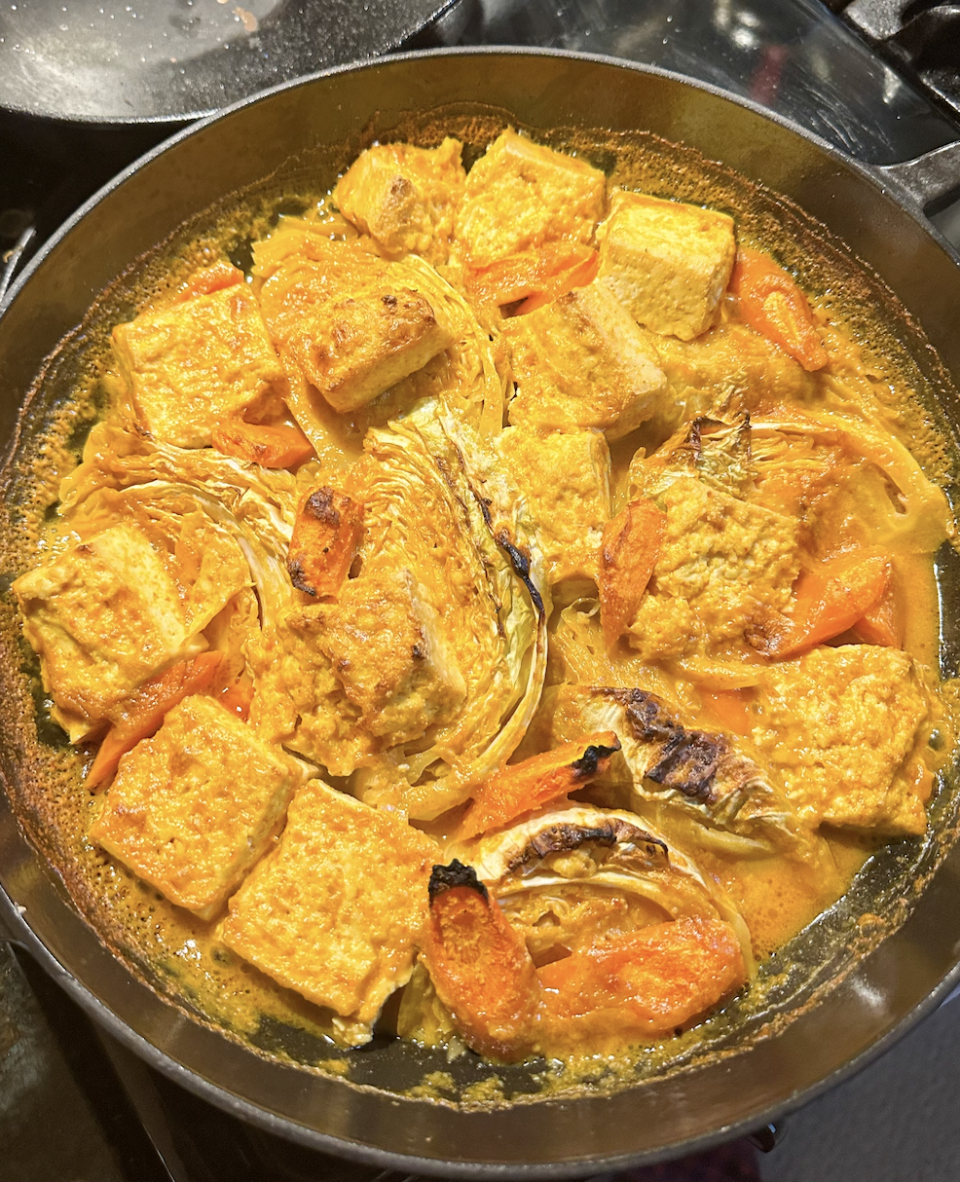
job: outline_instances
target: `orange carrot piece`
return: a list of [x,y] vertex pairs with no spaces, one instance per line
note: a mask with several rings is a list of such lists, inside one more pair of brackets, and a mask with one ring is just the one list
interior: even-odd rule
[[245,679],[241,679],[222,690],[219,696],[219,701],[232,713],[236,715],[244,722],[248,721],[253,696],[252,687]]
[[115,774],[121,757],[143,739],[148,738],[159,729],[167,712],[187,696],[203,692],[213,685],[220,669],[223,654],[208,651],[190,661],[180,662],[146,681],[138,691],[111,712],[112,726],[104,738],[85,781],[87,787],[96,786]]
[[879,604],[887,588],[890,571],[890,560],[879,555],[866,558],[844,555],[822,564],[821,569],[801,574],[796,587],[792,624],[773,639],[767,651],[778,657],[791,656],[831,639],[854,627],[863,616]]
[[513,303],[542,291],[557,277],[589,261],[597,253],[591,248],[581,244],[564,242],[545,246],[536,251],[517,253],[484,269],[468,272],[467,284],[481,302],[492,302],[498,306]]
[[731,291],[739,297],[742,316],[746,323],[771,340],[809,371],[815,371],[826,365],[829,359],[816,334],[812,312],[804,294],[795,281],[765,253],[742,248],[738,253],[731,279]]
[[181,288],[177,296],[178,302],[183,302],[196,296],[207,295],[244,282],[243,272],[227,262],[220,262],[196,275]]
[[324,485],[308,496],[302,504],[295,522],[287,562],[288,571],[294,586],[309,595],[320,598],[335,596],[349,572],[363,538],[363,506],[347,495]]
[[550,1027],[563,1028],[564,1037],[593,1035],[650,1036],[665,1034],[706,1012],[745,981],[746,971],[740,945],[731,927],[722,921],[698,917],[682,917],[674,921],[661,923],[602,939],[586,949],[537,969],[548,1039]]
[[526,298],[516,310],[517,315],[527,314],[554,301],[571,290],[588,285],[597,275],[599,264],[599,252],[592,252],[591,256],[574,266],[561,272],[546,282],[541,290]]
[[641,498],[632,502],[604,527],[599,558],[599,598],[604,639],[608,649],[614,645],[635,617],[658,558],[666,520],[662,511],[649,499]]
[[460,837],[464,839],[503,825],[521,815],[585,786],[605,772],[614,753],[620,749],[620,743],[614,731],[590,733],[577,741],[564,744],[552,751],[534,756],[514,765],[506,766],[479,788],[461,826]]
[[885,592],[876,605],[865,613],[853,627],[854,635],[865,643],[899,648],[903,647],[903,629],[892,585],[888,582]]
[[535,968],[525,943],[471,868],[454,859],[449,866],[435,866],[430,881],[430,916],[422,936],[422,955],[438,996],[451,1013],[456,1026],[467,1045],[478,1052],[507,1062],[522,1058],[531,1049],[539,999]]
[[294,468],[316,454],[312,446],[298,426],[284,424],[274,425],[252,424],[238,419],[219,424],[211,433],[211,441],[215,449],[222,453],[268,468]]
[[752,689],[739,688],[730,690],[700,691],[704,704],[717,720],[722,729],[740,735],[747,735],[753,726],[748,707]]

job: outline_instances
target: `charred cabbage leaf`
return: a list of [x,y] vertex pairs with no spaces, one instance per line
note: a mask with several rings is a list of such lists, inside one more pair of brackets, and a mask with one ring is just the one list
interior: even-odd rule
[[750,935],[742,918],[728,895],[701,871],[688,855],[671,845],[659,831],[631,811],[574,804],[541,810],[508,828],[481,838],[455,853],[471,863],[481,881],[491,888],[510,919],[532,928],[535,959],[546,956],[553,945],[561,944],[566,951],[588,941],[615,920],[620,930],[683,917],[718,918],[730,924],[736,932],[748,967],[753,965]]
[[365,537],[359,553],[360,571],[334,602],[293,608],[265,638],[257,663],[262,690],[255,720],[296,751],[325,765],[336,776],[353,776],[352,786],[368,803],[396,805],[416,818],[429,819],[466,799],[471,787],[501,766],[517,746],[538,703],[546,665],[546,609],[538,587],[544,586],[539,557],[524,539],[524,502],[470,429],[424,410],[383,430],[369,431],[364,457],[353,474],[353,486],[364,507]]

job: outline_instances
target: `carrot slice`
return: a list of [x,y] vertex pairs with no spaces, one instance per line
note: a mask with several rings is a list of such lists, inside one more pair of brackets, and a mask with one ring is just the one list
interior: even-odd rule
[[876,605],[865,613],[853,627],[854,634],[860,640],[866,643],[899,648],[903,647],[903,628],[891,583],[888,583],[885,592]]
[[252,687],[246,679],[241,679],[222,690],[219,696],[219,700],[230,712],[235,714],[244,722],[248,721],[253,697]]
[[803,292],[788,273],[776,265],[768,255],[755,250],[741,249],[738,253],[731,279],[731,291],[739,297],[741,313],[745,322],[772,341],[801,364],[807,371],[815,371],[826,365],[829,359],[816,334],[812,312]]
[[669,1032],[707,1011],[747,979],[741,947],[732,928],[722,921],[698,917],[682,917],[674,921],[659,923],[634,931],[607,937],[586,949],[537,969],[547,1033],[554,1026],[569,1041],[571,1033],[582,1035],[652,1036]]
[[305,499],[296,518],[287,559],[287,566],[293,585],[307,594],[322,598],[336,595],[349,572],[363,538],[363,506],[347,495],[328,486],[324,486],[316,490]]
[[568,273],[583,264],[590,262],[597,253],[590,247],[575,243],[558,243],[545,246],[534,252],[523,252],[508,257],[486,268],[469,272],[467,276],[467,284],[478,300],[499,305],[510,304],[544,290],[561,275]]
[[588,285],[597,275],[599,264],[599,252],[592,252],[591,256],[574,266],[561,272],[547,281],[541,290],[526,298],[515,311],[517,315],[527,314],[554,301],[571,290]]
[[723,729],[739,735],[746,735],[751,731],[752,722],[748,706],[752,693],[752,688],[743,688],[712,691],[701,690],[701,695],[705,705],[713,714]]
[[221,424],[212,431],[211,440],[214,448],[224,454],[255,463],[267,468],[294,468],[315,454],[312,446],[298,426],[284,424],[272,425],[252,424],[236,419]]
[[531,1049],[539,1000],[535,967],[525,944],[472,869],[455,859],[447,866],[434,866],[429,885],[430,915],[422,937],[422,955],[439,998],[450,1011],[456,1026],[468,1046],[480,1053],[505,1061],[519,1060]]
[[634,619],[659,555],[666,519],[662,511],[649,499],[641,498],[632,502],[604,527],[599,558],[599,595],[602,626],[606,645],[611,648]]
[[792,624],[774,637],[767,651],[778,657],[789,657],[831,639],[852,628],[879,604],[887,589],[891,566],[889,559],[879,556],[864,558],[844,555],[822,564],[819,570],[802,573],[795,588],[795,603]]
[[186,697],[209,689],[214,683],[221,666],[222,654],[215,652],[202,653],[191,661],[180,662],[147,680],[134,695],[127,699],[113,712],[113,725],[104,738],[85,781],[86,787],[94,787],[115,774],[121,757],[143,739],[148,738],[159,729],[167,712]]
[[183,302],[197,296],[207,295],[244,282],[243,272],[227,262],[220,262],[196,275],[182,287],[177,296],[178,302]]
[[614,753],[620,749],[620,742],[613,731],[590,733],[577,741],[567,743],[549,752],[531,757],[517,764],[505,767],[480,787],[462,824],[460,835],[464,839],[506,824],[522,814],[585,786],[605,772]]

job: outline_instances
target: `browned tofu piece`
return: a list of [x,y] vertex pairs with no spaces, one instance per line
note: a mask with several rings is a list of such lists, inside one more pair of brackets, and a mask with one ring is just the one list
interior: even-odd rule
[[457,219],[456,238],[465,260],[472,268],[484,268],[512,254],[534,250],[549,242],[591,242],[595,225],[604,212],[606,182],[603,173],[579,159],[533,143],[510,130],[503,132],[467,174],[464,199]]
[[536,532],[550,583],[573,578],[597,579],[597,555],[604,525],[610,516],[610,454],[602,432],[591,430],[541,433],[522,427],[509,427],[495,438],[496,446],[524,495]]
[[639,323],[656,332],[691,340],[713,324],[719,303],[729,281],[736,253],[733,221],[728,215],[690,205],[620,190],[613,194],[609,219],[599,228],[600,254],[598,281],[606,285]]
[[337,184],[334,196],[341,213],[360,230],[373,238],[386,255],[397,259],[413,252],[435,264],[446,262],[457,208],[464,190],[465,173],[461,161],[461,143],[448,136],[437,149],[430,150],[403,143],[376,145],[363,152]]
[[773,612],[782,612],[790,601],[792,586],[799,572],[798,520],[726,494],[693,477],[679,477],[657,499],[666,516],[661,545],[651,581],[628,633],[629,644],[646,660],[659,660],[706,652],[717,655],[731,646],[743,648],[745,634]]
[[402,569],[362,576],[345,584],[336,603],[318,607],[323,626],[317,644],[327,655],[349,701],[361,710],[361,726],[374,736],[388,738],[391,745],[419,738],[430,726],[450,720],[463,704],[467,687],[443,634],[442,622],[408,570]]
[[361,711],[346,695],[321,644],[325,629],[320,606],[308,606],[300,611],[287,613],[277,625],[258,630],[247,648],[256,688],[250,712],[250,724],[265,741],[282,743],[288,749],[326,768],[331,775],[346,776],[368,763],[382,744],[361,725]]
[[124,757],[90,837],[172,901],[205,919],[211,919],[262,854],[280,827],[293,793],[304,777],[298,764],[278,749],[260,741],[250,727],[212,698],[192,695],[170,711],[157,735],[142,741]]
[[570,292],[546,306],[504,322],[503,330],[509,344],[517,390],[508,408],[509,422],[531,428],[561,429],[594,428],[603,431],[609,441],[617,439],[667,409],[665,401],[666,380],[632,318],[608,291],[594,283]]
[[404,378],[418,370],[451,343],[451,333],[438,323],[428,299],[415,291],[400,287],[377,286],[330,301],[309,325],[310,336],[303,332],[293,351],[306,377],[336,411],[345,413],[359,409]]
[[387,997],[408,981],[413,967],[415,935],[427,916],[429,878],[433,864],[441,860],[438,844],[391,812],[377,810],[314,780],[305,783],[293,800],[279,846],[264,859],[232,899],[220,934],[230,948],[286,987],[356,1023],[343,1030],[344,1041],[368,1042],[371,1026]]
[[133,524],[124,523],[109,528],[16,580],[13,585],[24,619],[24,635],[40,657],[44,687],[54,700],[53,716],[75,743],[85,737],[117,702],[135,690],[146,679],[173,661],[197,654],[207,646],[203,639],[189,634],[183,606],[174,577],[145,534]]
[[281,397],[284,374],[269,337],[255,297],[245,285],[235,285],[213,293],[194,297],[165,310],[145,313],[113,330],[114,351],[137,413],[154,439],[182,447],[209,446],[212,431],[224,418],[261,414]]
[[449,345],[454,337],[447,325],[440,322],[430,301],[418,289],[418,273],[401,262],[388,262],[359,250],[355,245],[292,229],[278,233],[257,255],[260,272],[268,275],[260,293],[265,322],[287,363],[318,390],[328,404],[340,413],[354,412],[420,368]]
[[806,821],[875,831],[885,835],[915,835],[926,829],[925,792],[905,766],[915,747],[918,730],[929,714],[929,697],[911,658],[901,650],[869,644],[834,647],[822,646],[796,659],[769,666],[757,690],[757,725],[750,734],[755,745],[781,774],[789,800]]

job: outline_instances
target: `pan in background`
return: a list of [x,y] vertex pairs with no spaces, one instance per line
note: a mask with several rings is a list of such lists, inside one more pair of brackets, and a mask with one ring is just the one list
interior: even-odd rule
[[[814,1005],[806,1005],[781,1032],[746,1051],[622,1092],[468,1112],[398,1096],[410,1064],[398,1043],[357,1053],[354,1084],[253,1054],[164,1000],[106,950],[6,806],[0,803],[0,912],[13,935],[122,1041],[186,1086],[244,1118],[316,1148],[427,1173],[512,1177],[571,1176],[688,1151],[756,1126],[850,1072],[939,1000],[952,978],[960,936],[960,853],[946,837],[956,824],[954,795],[942,793],[937,833],[928,843],[897,842],[849,910],[832,916],[822,935],[841,960],[856,926],[857,910],[884,897],[894,916],[902,918],[915,875],[937,871],[905,921]],[[51,350],[85,315],[92,299],[134,260],[193,214],[278,167],[309,167],[310,152],[343,151],[376,114],[375,131],[386,134],[408,112],[482,101],[548,136],[558,125],[631,129],[638,124],[673,141],[682,141],[797,200],[869,262],[910,309],[956,374],[960,372],[960,348],[953,325],[960,294],[960,269],[922,220],[907,188],[917,170],[872,174],[807,136],[709,90],[658,72],[568,55],[498,52],[413,56],[320,77],[255,100],[171,142],[119,180],[49,245],[14,291],[0,326],[0,381],[12,396],[0,413],[10,443],[18,430],[16,407]],[[940,410],[956,431],[959,407],[915,325],[901,321],[902,347],[916,350],[919,376],[944,391]],[[944,577],[947,671],[956,671],[960,580]],[[8,730],[0,761],[15,796],[25,750],[17,748],[22,731]],[[807,1001],[830,984],[836,960],[808,958]],[[74,357],[65,349],[51,373],[67,386]],[[933,170],[956,159],[956,151],[926,162]]]
[[199,118],[269,86],[333,65],[369,58],[395,48],[432,23],[442,20],[452,27],[469,11],[472,0],[237,0],[57,0],[19,0],[0,9],[0,108],[47,118],[101,123],[176,122]]

